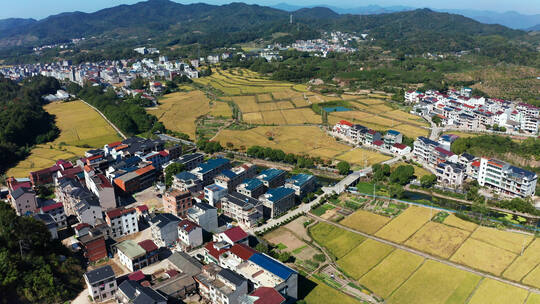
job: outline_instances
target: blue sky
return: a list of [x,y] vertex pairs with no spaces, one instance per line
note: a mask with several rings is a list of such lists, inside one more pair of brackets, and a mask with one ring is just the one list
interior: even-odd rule
[[[245,3],[254,3],[262,5],[271,5],[282,2],[290,4],[299,5],[329,4],[340,7],[347,7],[364,6],[372,4],[383,6],[399,5],[415,7],[427,7],[443,9],[466,9],[489,10],[501,12],[513,10],[525,14],[540,14],[540,0],[454,0],[450,1],[446,0],[327,0],[266,0],[254,1],[246,0]],[[122,4],[133,4],[141,0],[13,0],[2,0],[0,15],[0,19],[13,17],[32,18],[40,19],[53,14],[57,14],[63,12],[77,11],[92,12],[104,8]],[[183,3],[202,2],[213,4],[224,4],[232,1],[221,0],[174,1]]]

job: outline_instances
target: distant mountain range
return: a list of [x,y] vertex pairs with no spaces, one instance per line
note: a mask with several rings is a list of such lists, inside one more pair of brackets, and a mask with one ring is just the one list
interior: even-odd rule
[[[537,26],[540,26],[540,14],[532,15],[527,15],[512,11],[502,13],[498,12],[479,10],[451,9],[431,9],[438,12],[444,12],[462,15],[464,16],[486,24],[499,24],[513,29],[532,30],[540,30]],[[392,6],[384,7],[377,5],[371,5],[359,7],[347,8],[337,7],[329,5],[316,5],[320,7],[327,7],[340,14],[358,14],[363,15],[374,14],[391,13],[415,10],[418,8],[406,6]],[[296,11],[302,8],[311,7],[316,7],[314,6],[298,6],[285,3],[281,3],[271,7],[291,12]]]
[[[233,3],[219,6],[200,3],[186,5],[167,0],[150,0],[130,5],[121,5],[101,10],[93,13],[73,12],[58,14],[38,21],[31,19],[12,19],[0,21],[0,49],[7,50],[0,53],[0,57],[16,60],[23,54],[31,53],[31,46],[67,41],[72,38],[97,37],[88,48],[95,49],[107,49],[118,56],[123,56],[119,51],[132,50],[133,46],[152,45],[160,48],[176,45],[191,45],[197,42],[208,48],[224,47],[260,39],[283,43],[289,43],[299,39],[311,39],[319,36],[322,31],[339,30],[349,32],[367,33],[374,39],[372,43],[386,49],[405,53],[448,52],[482,48],[491,49],[494,43],[500,47],[505,41],[527,36],[524,31],[510,29],[504,26],[484,24],[457,14],[436,12],[428,9],[409,10],[405,7],[379,8],[371,5],[362,11],[371,13],[360,15],[361,9],[357,9],[355,14],[345,14],[326,7],[299,8],[283,5],[276,8],[240,3]],[[289,12],[284,10],[294,9],[293,24],[289,23]],[[384,10],[404,10],[391,13]],[[493,42],[494,36],[503,37]]]

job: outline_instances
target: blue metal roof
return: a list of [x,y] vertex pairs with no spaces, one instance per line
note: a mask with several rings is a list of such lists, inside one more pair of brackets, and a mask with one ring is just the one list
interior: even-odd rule
[[264,180],[265,181],[269,181],[286,172],[284,171],[279,169],[271,168],[261,172],[259,175],[260,179]]
[[223,158],[219,158],[215,159],[211,159],[204,163],[198,166],[201,168],[200,172],[203,173],[205,173],[216,169],[230,162],[228,161],[230,160]]
[[292,275],[296,273],[295,271],[281,263],[261,253],[255,253],[248,259],[254,263],[284,280],[286,280]]
[[287,181],[288,183],[292,183],[296,186],[301,186],[303,185],[313,178],[315,177],[313,175],[305,174],[302,173],[302,174],[295,175],[288,179]]
[[251,191],[259,187],[263,186],[263,182],[258,179],[254,178],[250,179],[247,179],[242,182],[242,184],[246,184],[245,189]]
[[388,134],[396,136],[400,134],[400,132],[393,130],[388,130],[386,134]]
[[221,175],[223,175],[229,178],[233,178],[237,176],[237,174],[232,171],[228,169],[223,171],[222,170]]
[[268,194],[272,196],[267,199],[272,202],[278,201],[286,196],[292,194],[290,193],[294,194],[295,191],[293,189],[289,188],[281,187],[277,187],[279,188],[276,188],[268,190],[266,194]]
[[198,177],[189,172],[185,171],[176,174],[176,178],[179,178],[177,179],[185,181],[188,180],[196,180],[197,178]]

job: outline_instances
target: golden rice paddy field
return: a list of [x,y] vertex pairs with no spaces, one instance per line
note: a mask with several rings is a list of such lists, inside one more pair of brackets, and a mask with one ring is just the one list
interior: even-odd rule
[[52,142],[36,146],[31,152],[29,156],[7,172],[7,176],[26,177],[31,172],[51,166],[59,159],[68,159],[83,156],[88,147],[97,148],[107,144],[121,139],[114,129],[95,111],[81,101],[73,101],[69,102],[57,102],[48,104],[43,108],[48,112],[56,116],[56,124],[61,132],[58,138]]
[[160,102],[161,103],[157,109],[149,109],[148,112],[156,116],[167,128],[171,130],[188,134],[190,138],[195,139],[196,124],[196,120],[203,115],[210,114],[214,116],[231,117],[232,112],[228,104],[224,102],[216,101],[211,103],[204,93],[197,90],[189,92],[177,92],[166,95]]
[[371,150],[359,148],[356,149],[348,151],[336,157],[337,159],[347,161],[353,164],[357,164],[362,167],[365,166],[370,166],[374,164],[379,163],[390,159],[393,157]]

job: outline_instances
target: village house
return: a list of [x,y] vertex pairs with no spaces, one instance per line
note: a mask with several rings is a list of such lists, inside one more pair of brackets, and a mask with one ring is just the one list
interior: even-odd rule
[[215,264],[211,264],[203,266],[203,271],[194,277],[199,286],[200,295],[205,299],[211,303],[220,304],[240,304],[240,298],[248,293],[248,281],[240,275],[228,269],[223,269]]
[[123,208],[114,209],[107,211],[105,219],[111,230],[111,237],[116,238],[135,233],[139,232],[136,210],[135,208],[131,208],[127,209]]
[[216,184],[212,184],[205,187],[204,188],[204,199],[209,202],[210,205],[214,206],[219,207],[218,204],[222,197],[226,195],[228,191],[227,192],[227,188],[221,186]]
[[59,230],[67,226],[67,220],[63,205],[61,202],[57,202],[59,203],[55,203],[43,206],[39,208],[38,213],[43,214],[47,214],[51,216],[56,223]]
[[297,174],[286,180],[285,185],[286,189],[287,188],[293,189],[297,197],[302,198],[307,194],[314,191],[316,187],[316,180],[315,176],[307,174]]
[[213,181],[214,177],[221,173],[223,171],[231,167],[229,160],[224,158],[218,158],[216,159],[211,159],[206,162],[201,164],[197,167],[192,170],[191,169],[191,173],[195,175],[201,182],[203,186],[209,185]]
[[256,178],[262,181],[264,185],[265,185],[267,189],[276,188],[283,185],[285,181],[286,175],[287,175],[285,171],[283,170],[273,168],[269,168],[259,173]]
[[252,179],[247,179],[240,183],[236,188],[237,192],[250,197],[255,198],[259,198],[265,191],[265,186],[261,180],[256,178],[250,178]]
[[286,212],[290,209],[295,205],[295,190],[290,188],[280,187],[279,188],[269,189],[266,193],[259,197],[259,200],[265,208],[263,208],[263,214],[264,218],[274,218]]
[[182,220],[178,225],[178,248],[183,251],[188,251],[194,248],[201,246],[203,243],[203,233],[201,227],[195,223],[189,220]]
[[31,214],[35,212],[38,207],[36,194],[35,191],[30,188],[24,187],[19,187],[15,190],[9,192],[8,199],[12,207],[15,211],[18,216]]
[[115,274],[111,266],[107,265],[93,270],[89,271],[84,274],[84,278],[88,289],[89,290],[89,294],[93,301],[97,302],[101,302],[109,300],[114,298],[117,291],[117,287],[116,278]]
[[[118,258],[121,263],[132,272],[143,268],[149,266],[149,265],[158,261],[158,257],[157,253],[158,247],[150,240],[145,241],[140,243],[136,243],[131,240],[126,240],[114,245],[116,246]],[[146,248],[141,247],[141,243],[142,243]]]
[[182,217],[186,217],[188,209],[192,207],[193,203],[192,197],[190,192],[186,190],[182,191],[174,189],[164,193],[162,200],[165,212],[171,213],[177,216]]
[[176,216],[172,214],[168,213],[161,213],[156,215],[150,219],[150,226],[152,238],[155,244],[161,247],[170,247],[175,245],[178,238],[178,226],[180,219]]
[[223,232],[214,235],[213,237],[213,241],[217,243],[222,242],[228,243],[231,246],[235,244],[240,244],[249,245],[249,236],[241,227],[237,226],[228,229]]
[[263,212],[261,203],[256,199],[237,192],[233,192],[226,195],[221,199],[221,206],[223,214],[236,220],[239,225],[248,229],[256,226],[263,218]]
[[192,207],[188,209],[187,218],[202,227],[205,231],[210,232],[216,232],[218,228],[218,221],[217,208],[205,203],[195,203]]

